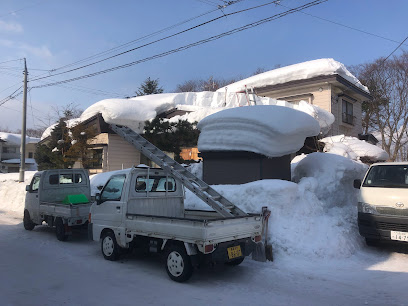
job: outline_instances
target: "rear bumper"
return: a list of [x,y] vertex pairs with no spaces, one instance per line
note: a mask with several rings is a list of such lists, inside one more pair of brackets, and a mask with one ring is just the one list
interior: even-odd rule
[[360,235],[364,237],[369,239],[386,240],[391,240],[391,231],[408,232],[408,217],[395,216],[375,215],[366,213],[358,212],[358,223],[359,231]]
[[[247,238],[218,244],[215,250],[210,254],[205,255],[205,261],[210,262],[223,263],[228,262],[247,256],[251,254],[255,248],[256,243],[251,240],[251,238]],[[237,246],[239,246],[241,247],[242,257],[234,258],[229,260],[227,248]]]

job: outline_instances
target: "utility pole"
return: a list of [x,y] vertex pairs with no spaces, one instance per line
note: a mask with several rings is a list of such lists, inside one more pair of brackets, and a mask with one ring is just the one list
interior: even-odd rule
[[26,141],[26,123],[27,101],[27,75],[28,75],[26,62],[26,58],[24,58],[24,78],[23,99],[23,109],[22,126],[21,137],[20,158],[20,165],[19,178],[19,182],[24,182],[25,166]]

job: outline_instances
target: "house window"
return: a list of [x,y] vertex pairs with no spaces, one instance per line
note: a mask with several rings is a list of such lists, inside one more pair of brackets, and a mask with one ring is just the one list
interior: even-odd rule
[[17,148],[15,147],[3,147],[2,149],[2,153],[15,153],[17,152]]
[[33,158],[33,152],[29,152],[28,154],[28,158]]
[[100,169],[102,168],[103,158],[103,149],[94,149],[89,153],[91,153],[89,167],[91,169]]
[[342,100],[342,122],[354,125],[353,106],[353,104],[345,100]]

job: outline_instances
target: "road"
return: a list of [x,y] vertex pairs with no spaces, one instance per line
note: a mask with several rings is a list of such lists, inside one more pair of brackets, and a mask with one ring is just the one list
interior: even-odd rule
[[323,259],[312,261],[279,254],[274,262],[260,263],[247,259],[238,267],[219,266],[202,268],[196,271],[189,283],[181,284],[171,281],[166,274],[163,263],[158,256],[145,257],[130,255],[116,262],[112,262],[104,260],[98,243],[88,241],[85,233],[75,232],[71,240],[67,242],[58,241],[53,230],[45,226],[39,226],[30,232],[24,230],[21,221],[21,216],[14,213],[0,211],[0,287],[1,305],[207,305],[211,304],[220,305],[408,305],[408,255],[390,250],[367,249],[343,260]]

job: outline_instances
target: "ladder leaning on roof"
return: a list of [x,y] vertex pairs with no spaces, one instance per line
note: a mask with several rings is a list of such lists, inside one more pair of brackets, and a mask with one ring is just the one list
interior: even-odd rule
[[247,214],[237,207],[202,180],[197,177],[190,172],[151,143],[140,135],[128,127],[111,124],[110,126],[113,131],[137,148],[140,152],[159,166],[167,173],[170,174],[180,181],[185,186],[207,204],[224,217],[245,216]]

